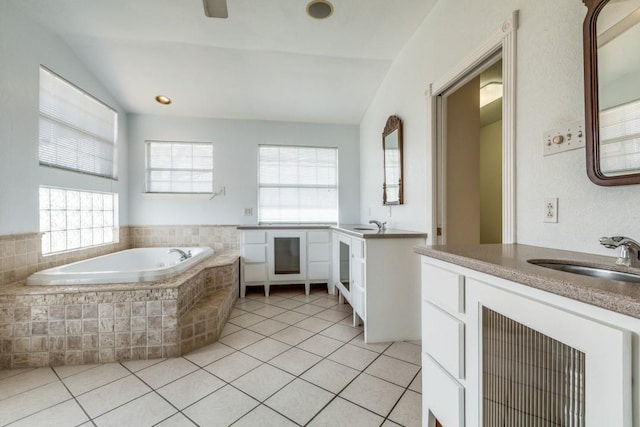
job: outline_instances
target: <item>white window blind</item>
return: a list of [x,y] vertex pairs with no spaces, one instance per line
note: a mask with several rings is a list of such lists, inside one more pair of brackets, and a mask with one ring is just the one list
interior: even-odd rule
[[611,108],[600,112],[600,151],[601,171],[606,175],[619,175],[631,171],[636,172],[640,166],[640,101],[635,101],[630,103]]
[[338,219],[338,196],[337,149],[293,146],[271,146],[261,145],[259,149],[259,223],[336,223]]
[[41,186],[39,190],[39,204],[40,230],[43,234],[42,239],[42,254],[48,254],[118,242],[117,223],[117,194],[73,190],[69,189],[48,187]]
[[146,178],[146,191],[150,193],[213,193],[213,143],[190,142],[146,141],[146,159],[147,163]]
[[45,68],[40,66],[40,86],[39,101],[40,105],[39,134],[39,158],[40,164],[111,178],[116,178],[115,159],[117,124],[117,114],[114,110]]

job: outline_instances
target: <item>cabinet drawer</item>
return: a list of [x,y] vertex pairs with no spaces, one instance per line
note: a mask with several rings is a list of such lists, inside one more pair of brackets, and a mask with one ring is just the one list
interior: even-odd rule
[[308,280],[329,280],[329,270],[330,270],[328,262],[319,262],[315,263],[308,263]]
[[266,246],[262,245],[245,245],[242,249],[242,255],[245,263],[262,263],[266,262]]
[[455,318],[436,307],[428,302],[424,302],[422,308],[422,319],[423,349],[432,357],[454,377],[460,379],[464,379],[464,324]]
[[242,234],[242,242],[252,244],[260,244],[260,243],[264,244],[267,242],[266,237],[266,231],[244,231]]
[[423,353],[422,358],[423,375],[422,380],[423,384],[429,384],[423,390],[423,420],[427,420],[430,412],[437,418],[441,425],[449,427],[464,427],[464,389],[456,380],[451,377],[435,362],[427,355]]
[[464,299],[464,295],[465,277],[455,272],[447,270],[427,264],[422,263],[422,295],[423,299],[431,302],[451,313],[456,314],[465,312]]
[[244,278],[244,282],[263,282],[267,280],[267,273],[266,264],[244,264],[243,270]]
[[308,243],[329,243],[330,239],[330,232],[328,231],[309,231],[307,234],[307,239]]
[[309,244],[307,254],[309,262],[328,262],[330,254],[329,243],[325,244]]

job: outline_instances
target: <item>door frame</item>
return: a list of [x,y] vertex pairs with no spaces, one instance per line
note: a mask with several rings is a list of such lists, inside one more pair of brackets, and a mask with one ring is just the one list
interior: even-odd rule
[[427,93],[427,104],[428,116],[431,120],[432,158],[432,193],[433,197],[432,210],[432,235],[434,244],[446,244],[446,113],[446,95],[476,76],[494,56],[500,56],[502,60],[503,94],[502,116],[502,244],[516,243],[516,225],[515,206],[516,202],[515,185],[515,103],[516,73],[516,32],[518,25],[518,11],[516,10],[503,22],[502,26],[474,51],[440,80],[429,85]]

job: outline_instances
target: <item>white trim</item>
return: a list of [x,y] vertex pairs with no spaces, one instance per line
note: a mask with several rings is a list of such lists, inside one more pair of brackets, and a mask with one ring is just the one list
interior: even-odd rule
[[500,51],[502,56],[503,90],[502,164],[503,222],[502,243],[516,243],[515,204],[515,116],[516,60],[516,31],[518,27],[518,13],[516,9],[503,23],[500,29],[495,32],[483,43],[439,81],[430,85],[426,93],[428,99],[427,106],[428,114],[431,118],[432,128],[432,174],[434,195],[432,228],[433,244],[445,243],[444,236],[437,236],[437,228],[442,227],[445,231],[446,206],[442,202],[446,193],[446,166],[442,159],[444,150],[440,149],[446,139],[446,134],[438,135],[438,131],[446,133],[445,125],[436,121],[444,119],[436,114],[446,108],[446,98],[440,95],[459,85],[469,74],[476,73],[479,67],[493,55]]

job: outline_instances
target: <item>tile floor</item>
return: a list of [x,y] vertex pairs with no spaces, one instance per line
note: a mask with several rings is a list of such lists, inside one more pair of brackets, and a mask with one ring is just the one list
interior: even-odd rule
[[351,327],[351,306],[338,304],[337,298],[327,295],[326,290],[315,289],[308,298],[300,287],[273,287],[270,298],[265,298],[258,289],[237,303],[219,341],[179,358],[92,365],[0,371],[0,425],[21,426],[229,426],[421,426],[421,408],[420,342],[399,342],[369,345],[364,343],[362,328]]

